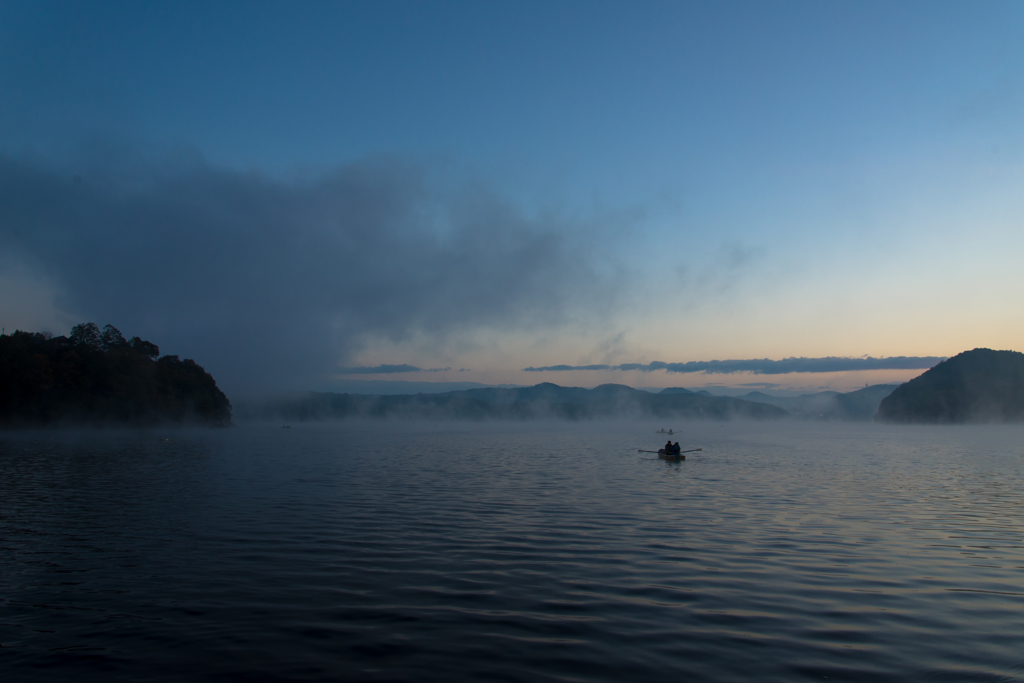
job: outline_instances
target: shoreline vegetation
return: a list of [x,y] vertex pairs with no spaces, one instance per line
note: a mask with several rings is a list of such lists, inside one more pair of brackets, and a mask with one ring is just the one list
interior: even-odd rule
[[0,337],[0,426],[14,428],[104,426],[148,426],[181,425],[226,426],[231,424],[232,406],[210,374],[192,360],[172,355],[159,356],[159,346],[135,336],[129,341],[111,324],[100,330],[95,323],[83,323],[72,328],[69,337],[19,331]]

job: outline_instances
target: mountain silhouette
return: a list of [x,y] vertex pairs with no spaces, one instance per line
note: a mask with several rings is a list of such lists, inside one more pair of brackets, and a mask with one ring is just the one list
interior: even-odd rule
[[1012,351],[1001,351],[980,348],[958,354],[899,387],[881,402],[876,419],[880,421],[902,423],[957,423],[1012,422],[1024,420],[1024,354]]

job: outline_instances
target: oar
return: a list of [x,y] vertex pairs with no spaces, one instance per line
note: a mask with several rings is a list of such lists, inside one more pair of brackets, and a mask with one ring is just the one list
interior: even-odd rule
[[[702,448],[695,448],[697,449],[684,450],[677,454],[667,454],[670,455],[678,455],[682,454],[695,452],[702,451]],[[651,453],[658,454],[660,451],[654,451],[638,449],[638,452],[645,453]]]

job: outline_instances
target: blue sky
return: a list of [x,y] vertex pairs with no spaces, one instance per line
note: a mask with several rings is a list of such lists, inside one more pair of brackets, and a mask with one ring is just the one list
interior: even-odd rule
[[[1017,269],[1024,242],[1024,4],[972,3],[90,3],[0,2],[0,153],[9,190],[0,201],[0,314],[6,327],[59,328],[88,318],[155,339],[168,351],[193,356],[239,392],[258,385],[327,388],[339,369],[385,365],[453,370],[393,378],[592,385],[607,381],[649,386],[752,381],[748,373],[700,376],[615,370],[523,373],[522,368],[802,357],[948,356],[975,346],[1021,349],[1024,282]],[[918,370],[786,375],[791,386],[853,386],[912,377]],[[276,327],[261,343],[237,342]],[[177,265],[165,268],[159,254],[173,253]],[[90,260],[103,270],[88,281]]]

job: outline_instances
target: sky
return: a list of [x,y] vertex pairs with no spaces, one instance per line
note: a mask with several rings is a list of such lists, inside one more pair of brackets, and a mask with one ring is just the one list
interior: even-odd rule
[[366,2],[242,3],[0,2],[0,322],[5,330],[47,330],[60,335],[82,321],[110,324],[205,366],[230,396],[303,389],[329,390],[353,379],[589,386],[612,382],[639,387],[737,386],[848,390],[875,383],[907,381],[942,359],[977,346],[1024,351],[1024,40],[1024,4],[1017,2]]

